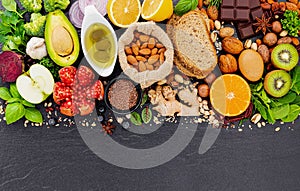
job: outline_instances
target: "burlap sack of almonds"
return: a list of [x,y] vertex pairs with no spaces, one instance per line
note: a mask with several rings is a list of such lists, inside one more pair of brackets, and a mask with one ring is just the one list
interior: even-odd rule
[[[120,38],[118,43],[119,55],[119,61],[122,69],[124,73],[128,76],[134,81],[140,84],[142,88],[146,88],[150,86],[156,82],[161,80],[167,77],[171,73],[173,65],[173,61],[174,51],[171,41],[168,36],[164,31],[164,30],[157,25],[153,22],[141,22],[139,23],[132,24]],[[165,46],[166,50],[164,54],[166,59],[164,61],[157,70],[147,70],[140,72],[136,69],[130,66],[130,65],[127,61],[125,50],[125,46],[130,45],[134,38],[134,31],[142,32],[147,35],[150,35],[156,38]]]

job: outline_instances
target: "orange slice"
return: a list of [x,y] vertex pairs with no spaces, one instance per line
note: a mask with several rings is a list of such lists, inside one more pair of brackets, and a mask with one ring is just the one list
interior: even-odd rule
[[112,23],[117,26],[120,27],[125,28],[129,26],[129,25],[138,21],[140,16],[141,9],[141,5],[139,0],[109,0],[107,6],[107,10],[108,16]]
[[247,82],[243,78],[238,75],[234,74],[226,74],[217,78],[213,83],[210,90],[210,97],[211,103],[214,109],[219,113],[225,116],[236,116],[242,114],[248,107],[250,103],[251,95],[251,91],[249,86]]
[[173,4],[172,0],[144,0],[142,7],[142,15],[141,13],[142,18],[146,20],[150,20],[158,22],[162,21],[166,19],[170,18],[173,13]]

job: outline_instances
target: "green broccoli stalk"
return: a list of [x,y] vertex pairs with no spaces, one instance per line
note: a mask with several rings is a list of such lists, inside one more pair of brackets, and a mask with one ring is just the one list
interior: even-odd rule
[[44,35],[45,24],[46,20],[46,16],[44,16],[39,13],[32,13],[31,16],[30,22],[25,24],[24,26],[26,34],[30,36],[43,37]]
[[25,9],[29,12],[40,12],[40,11],[42,8],[42,0],[20,0],[20,2]]
[[50,12],[54,11],[58,9],[65,10],[68,6],[70,3],[70,1],[68,0],[44,0],[44,7],[46,12]]

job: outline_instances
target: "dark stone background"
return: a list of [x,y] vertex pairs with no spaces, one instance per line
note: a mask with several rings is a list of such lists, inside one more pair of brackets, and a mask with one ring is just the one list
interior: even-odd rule
[[[213,147],[205,155],[199,155],[197,152],[205,130],[203,126],[199,127],[191,143],[180,155],[164,165],[150,169],[140,170],[130,170],[117,167],[107,163],[90,151],[81,138],[78,131],[75,127],[69,128],[65,127],[48,129],[44,127],[36,128],[32,127],[24,128],[22,122],[7,126],[1,121],[0,126],[0,190],[113,190],[219,190],[226,190],[230,191],[239,190],[265,190],[280,191],[284,190],[295,191],[300,190],[300,133],[299,120],[294,124],[283,125],[277,124],[259,129],[250,130],[247,123],[242,133],[234,129],[229,130],[223,129]],[[159,143],[172,135],[175,127],[163,125],[161,133],[151,141]],[[114,137],[122,139],[122,131],[120,127]],[[133,141],[135,145],[145,143],[137,136],[138,143]],[[282,127],[280,132],[275,132],[274,129],[278,126]]]

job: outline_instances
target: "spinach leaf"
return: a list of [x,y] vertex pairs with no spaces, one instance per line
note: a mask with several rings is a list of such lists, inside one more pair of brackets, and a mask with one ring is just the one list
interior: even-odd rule
[[11,94],[10,93],[8,88],[4,87],[0,87],[0,98],[6,101],[12,98]]
[[290,107],[290,111],[288,115],[284,118],[281,120],[284,122],[291,122],[295,121],[298,117],[300,113],[300,106],[296,105],[291,105]]
[[20,103],[11,103],[6,106],[6,110],[5,115],[7,124],[10,124],[15,122],[22,118],[25,114],[25,110],[24,106]]
[[30,121],[38,123],[42,123],[43,122],[43,118],[41,112],[35,108],[26,108],[25,111],[25,118],[29,120]]
[[290,109],[290,105],[288,104],[283,105],[278,107],[275,107],[271,109],[272,115],[275,119],[282,119],[286,117],[289,113]]

